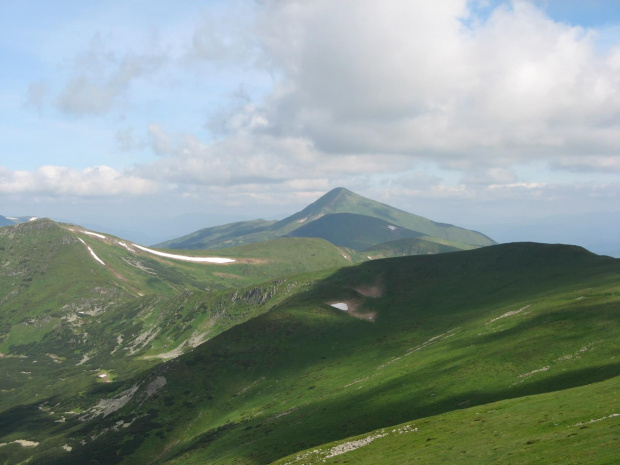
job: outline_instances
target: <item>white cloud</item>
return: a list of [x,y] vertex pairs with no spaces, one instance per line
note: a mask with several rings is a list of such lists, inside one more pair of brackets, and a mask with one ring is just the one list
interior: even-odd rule
[[[392,0],[381,4],[373,0],[263,1],[214,12],[208,7],[171,37],[133,51],[130,44],[109,49],[98,35],[86,51],[70,63],[70,73],[56,101],[58,108],[71,115],[92,115],[110,112],[142,91],[143,107],[129,116],[125,128],[111,131],[114,143],[128,154],[140,150],[141,164],[130,173],[115,172],[112,192],[129,192],[132,176],[146,185],[135,193],[145,192],[157,185],[190,199],[208,198],[234,205],[252,199],[281,204],[316,195],[342,184],[368,194],[386,192],[403,199],[534,199],[545,195],[566,199],[580,196],[609,199],[620,193],[617,183],[593,189],[597,175],[620,172],[620,44],[600,46],[598,31],[555,22],[533,3],[519,0],[500,4],[486,17],[476,17],[475,2],[464,0]],[[50,173],[12,171],[0,189],[25,192],[62,190]],[[82,172],[56,167],[66,179],[79,179],[70,190],[100,191],[103,175],[90,176]],[[31,103],[36,106],[47,99],[49,88],[31,85]],[[256,92],[255,76],[270,75],[269,88]],[[574,171],[588,176],[581,188],[573,185]],[[144,147],[157,156],[145,162]],[[233,91],[229,104],[219,105]],[[203,135],[205,126],[213,140]]]
[[552,166],[557,169],[579,172],[589,172],[616,173],[620,173],[620,157],[616,156],[590,156],[585,159],[578,157],[560,157],[559,159],[555,160]]
[[31,171],[12,171],[4,167],[0,167],[0,194],[13,194],[32,193],[36,194],[96,197],[116,196],[125,194],[138,195],[152,193],[157,190],[155,183],[146,179],[131,175],[120,173],[107,166],[95,166],[79,171],[64,167],[56,166],[43,166]]
[[596,32],[555,22],[530,3],[515,0],[511,7],[499,6],[486,21],[472,21],[469,28],[461,20],[468,16],[467,1],[419,2],[395,0],[379,8],[373,0],[338,1],[321,0],[313,2],[272,2],[261,20],[260,39],[266,55],[263,60],[279,71],[281,78],[261,109],[273,135],[306,139],[320,151],[334,155],[395,153],[463,168],[476,165],[505,167],[517,161],[557,157],[576,152],[587,160],[589,155],[620,148],[620,88],[618,48],[602,53],[596,48]]

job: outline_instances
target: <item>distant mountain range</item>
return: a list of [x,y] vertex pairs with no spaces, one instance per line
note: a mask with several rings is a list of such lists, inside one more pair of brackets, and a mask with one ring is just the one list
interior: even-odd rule
[[438,223],[428,219],[358,195],[345,188],[335,188],[302,210],[280,221],[268,221],[260,219],[233,223],[202,229],[188,235],[157,244],[155,247],[173,249],[218,249],[265,241],[281,237],[316,237],[325,239],[336,245],[360,251],[385,243],[408,238],[432,242],[463,250],[495,244],[495,241],[481,233],[448,224]]

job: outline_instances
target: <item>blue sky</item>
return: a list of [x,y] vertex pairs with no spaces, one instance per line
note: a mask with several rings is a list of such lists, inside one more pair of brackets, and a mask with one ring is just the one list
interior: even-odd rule
[[620,0],[465,1],[358,0],[242,1],[137,1],[69,2],[0,1],[0,214],[48,216],[76,222],[151,224],[153,219],[190,213],[217,214],[222,218],[272,217],[296,211],[333,187],[345,186],[361,194],[431,218],[471,227],[532,221],[551,215],[617,214],[620,209]]

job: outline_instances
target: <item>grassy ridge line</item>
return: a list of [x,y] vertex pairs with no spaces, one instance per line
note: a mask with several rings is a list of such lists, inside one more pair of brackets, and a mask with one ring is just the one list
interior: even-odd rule
[[[451,254],[384,260],[344,269],[332,275],[308,275],[308,286],[274,310],[235,327],[176,360],[158,367],[147,379],[165,378],[165,385],[149,398],[146,379],[127,405],[105,418],[79,425],[69,423],[57,428],[40,448],[48,454],[49,463],[82,463],[86,458],[104,461],[114,457],[133,463],[201,464],[206,463],[267,463],[301,450],[407,421],[495,401],[569,388],[618,376],[620,368],[614,358],[618,351],[619,261],[597,256],[577,247],[513,244]],[[327,306],[328,302],[357,300],[360,314],[375,313],[375,323],[356,318]],[[69,455],[54,445],[69,439],[74,449]],[[131,388],[131,384],[117,385],[107,398]],[[383,288],[380,296],[361,298],[375,287]],[[131,426],[117,430],[112,429],[120,422]],[[90,397],[91,406],[100,400]]]
[[620,421],[620,376],[606,381],[570,389],[486,404],[376,430],[365,434],[313,448],[273,462],[273,465],[310,465],[328,463],[354,463],[359,465],[420,463],[431,464],[460,463],[464,464],[497,463],[525,464],[532,463],[613,464],[617,461]]

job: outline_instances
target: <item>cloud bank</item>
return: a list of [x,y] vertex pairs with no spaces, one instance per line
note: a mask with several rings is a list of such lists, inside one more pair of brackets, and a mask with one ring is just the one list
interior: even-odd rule
[[[192,88],[198,78],[206,89],[222,78],[221,69],[243,81],[263,74],[270,85],[257,95],[237,87],[228,105],[202,110],[202,129],[182,129],[159,110],[143,124],[116,130],[114,144],[127,152],[149,150],[153,159],[119,171],[103,166],[80,171],[47,166],[31,172],[4,171],[1,192],[23,192],[140,194],[166,189],[190,196],[202,191],[234,196],[241,192],[274,198],[284,192],[320,192],[340,184],[390,192],[394,195],[474,198],[489,196],[520,198],[596,195],[617,199],[620,183],[609,176],[620,172],[620,43],[600,42],[600,31],[554,21],[535,3],[519,0],[484,7],[484,2],[449,0],[439,2],[396,0],[380,4],[374,0],[302,0],[282,2],[273,0],[253,4],[235,3],[236,13],[223,22],[204,13],[189,31],[163,54],[159,46],[140,54],[107,49],[98,35],[74,63],[74,69],[53,101],[61,112],[80,117],[109,113],[124,99],[127,113],[138,107],[131,89],[143,80],[159,77],[157,89],[165,106],[166,85]],[[39,108],[50,95],[50,87],[40,83],[30,85],[30,103]],[[408,185],[409,178],[421,183],[419,188]],[[194,113],[201,107],[197,93]],[[576,183],[574,173],[584,176]]]

